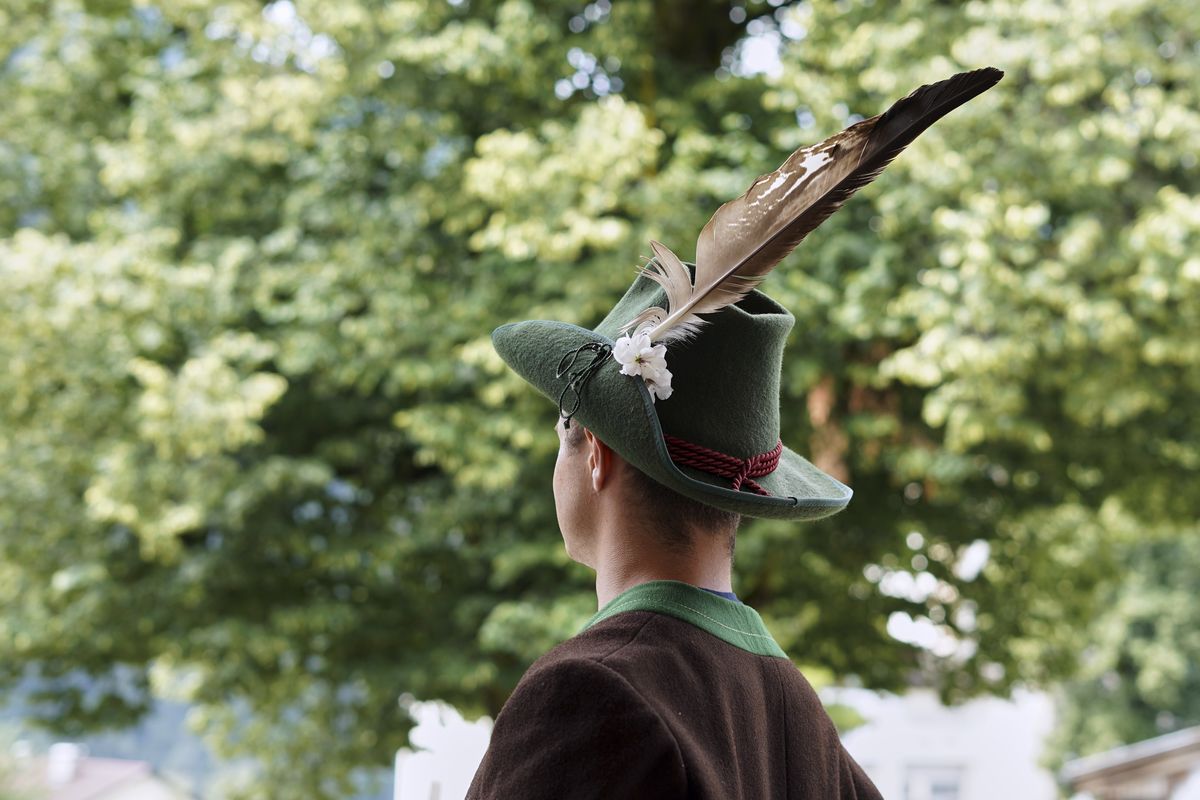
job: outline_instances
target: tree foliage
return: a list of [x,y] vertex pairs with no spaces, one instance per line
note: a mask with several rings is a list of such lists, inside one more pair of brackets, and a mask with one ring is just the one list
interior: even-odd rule
[[1170,539],[1155,537],[1126,548],[1122,581],[1103,588],[1102,611],[1091,625],[1092,636],[1081,655],[1079,673],[1059,688],[1063,698],[1058,726],[1045,759],[1057,765],[1067,758],[1085,755],[1200,724],[1200,610],[1195,599],[1200,591],[1200,538],[1193,534]]
[[[280,2],[13,0],[0,9],[0,364],[0,673],[10,683],[31,666],[41,677],[44,721],[67,733],[133,721],[156,695],[194,702],[193,724],[231,755],[256,755],[275,797],[344,797],[358,766],[387,764],[412,724],[397,697],[445,698],[469,713],[495,713],[529,661],[576,629],[595,608],[589,573],[564,556],[549,494],[553,409],[498,362],[488,339],[494,325],[537,316],[593,326],[619,297],[654,237],[688,258],[707,216],[801,144],[817,141],[922,84],[987,63],[1007,71],[1000,85],[938,124],[799,248],[764,288],[797,314],[783,379],[783,439],[856,488],[850,508],[822,524],[747,523],[739,537],[735,585],[802,665],[877,687],[901,687],[918,668],[951,698],[1071,675],[1096,611],[1096,592],[1140,541],[1195,536],[1200,472],[1200,210],[1194,141],[1200,140],[1200,14],[1184,2],[763,3],[533,0]],[[777,44],[779,65],[754,74],[754,55]],[[100,694],[79,688],[82,674],[100,681]]]

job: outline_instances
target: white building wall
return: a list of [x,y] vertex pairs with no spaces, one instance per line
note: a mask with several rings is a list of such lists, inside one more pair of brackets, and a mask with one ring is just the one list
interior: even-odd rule
[[850,705],[868,719],[868,723],[849,732],[842,741],[888,800],[1054,800],[1057,786],[1050,772],[1039,766],[1044,741],[1053,724],[1053,705],[1048,695],[1016,691],[1012,700],[980,698],[955,707],[943,707],[932,689],[915,689],[902,696],[874,693],[861,690],[832,690],[822,692],[823,699]]
[[403,749],[396,753],[394,800],[463,800],[475,772],[486,751],[492,727],[492,720],[486,716],[475,722],[467,722],[450,706],[437,702],[418,702],[410,709],[418,721],[409,740],[420,749],[416,751]]

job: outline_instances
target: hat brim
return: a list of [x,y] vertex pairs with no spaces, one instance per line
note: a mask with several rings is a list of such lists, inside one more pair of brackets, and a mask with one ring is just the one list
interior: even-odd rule
[[[671,460],[652,398],[642,379],[621,374],[619,363],[609,357],[582,387],[579,407],[574,417],[633,465],[667,487],[705,504],[751,517],[797,520],[813,520],[829,516],[845,508],[852,496],[852,490],[785,445],[776,471],[754,479],[770,496],[730,488],[728,479],[678,464]],[[560,321],[530,320],[500,326],[491,335],[497,353],[516,373],[556,404],[566,382],[555,374],[561,355],[590,342],[611,345],[615,342],[594,331]]]

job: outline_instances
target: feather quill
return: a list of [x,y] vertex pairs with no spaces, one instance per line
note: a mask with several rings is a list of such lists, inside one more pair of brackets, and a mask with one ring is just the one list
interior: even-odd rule
[[721,206],[701,231],[697,244],[695,276],[672,251],[657,241],[649,242],[657,258],[642,268],[642,274],[663,286],[667,297],[667,308],[651,307],[623,326],[621,330],[648,328],[650,341],[663,343],[690,338],[707,322],[703,317],[739,301],[755,288],[784,257],[860,188],[871,182],[916,137],[941,117],[996,84],[1004,72],[990,67],[954,75],[948,79],[919,87],[879,115],[854,124],[818,144],[799,148],[777,169],[756,179],[744,195]]

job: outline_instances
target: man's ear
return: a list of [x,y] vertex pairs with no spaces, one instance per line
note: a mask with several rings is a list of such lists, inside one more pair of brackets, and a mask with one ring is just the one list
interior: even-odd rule
[[584,429],[586,442],[588,447],[588,463],[594,490],[601,491],[611,478],[614,465],[614,453],[610,447],[596,436],[589,429]]

